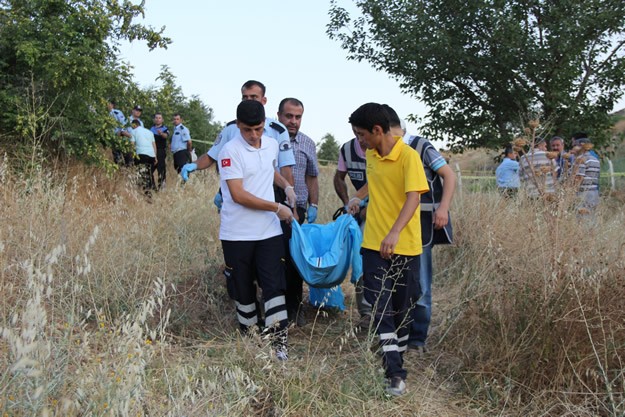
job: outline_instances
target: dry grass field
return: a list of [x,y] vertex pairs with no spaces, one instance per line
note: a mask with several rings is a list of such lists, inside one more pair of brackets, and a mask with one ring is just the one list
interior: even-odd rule
[[[133,172],[121,171],[108,178],[95,169],[73,164],[52,174],[44,171],[25,177],[12,171],[6,161],[0,163],[0,378],[0,416],[314,416],[623,415],[625,411],[625,238],[622,205],[606,202],[594,222],[578,218],[564,195],[558,204],[504,199],[493,193],[458,192],[453,206],[456,244],[435,249],[434,326],[427,354],[407,353],[408,394],[396,399],[384,395],[380,362],[371,349],[373,338],[352,326],[358,318],[353,305],[351,283],[343,283],[348,309],[344,312],[307,310],[308,326],[290,331],[290,359],[285,364],[274,360],[268,342],[259,337],[243,338],[238,334],[233,307],[225,292],[218,230],[219,218],[211,200],[219,184],[215,172],[198,173],[183,187],[170,169],[167,188],[149,201],[139,192]],[[324,167],[321,174],[320,223],[328,222],[339,203],[331,187],[332,167]]]

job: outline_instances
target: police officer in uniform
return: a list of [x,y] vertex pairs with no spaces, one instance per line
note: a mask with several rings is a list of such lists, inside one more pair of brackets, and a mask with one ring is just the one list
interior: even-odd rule
[[[271,137],[278,141],[279,147],[278,167],[282,176],[285,177],[290,184],[294,184],[292,168],[295,164],[295,160],[291,146],[288,132],[284,125],[274,119],[267,117],[265,122],[264,135]],[[215,162],[223,145],[228,142],[238,134],[239,130],[235,121],[230,121],[219,135],[211,148],[207,153],[199,157],[195,163],[190,163],[183,167],[181,174],[184,180],[187,181],[189,172],[210,168]],[[265,86],[261,82],[253,80],[248,80],[241,88],[242,100],[251,100],[258,101],[265,105],[267,101],[265,94],[266,90]],[[221,205],[221,194],[215,197],[215,203],[219,208]],[[289,202],[294,206],[296,202]]]
[[[114,136],[125,136],[123,133],[123,129],[126,124],[126,119],[122,111],[116,108],[116,101],[112,99],[107,102],[107,107],[109,111],[109,115],[116,121],[116,126],[114,130]],[[119,165],[124,164],[124,158],[123,154],[120,149],[113,148],[112,153],[114,162]]]
[[183,166],[189,163],[191,159],[190,153],[192,149],[192,143],[189,129],[182,124],[182,119],[180,113],[175,113],[173,119],[174,127],[171,142],[171,151],[173,155],[174,162],[174,166],[178,173],[180,173]]
[[158,112],[154,115],[153,123],[155,124],[150,129],[154,135],[156,148],[158,179],[158,189],[162,188],[166,178],[166,155],[167,139],[169,136],[169,130],[167,126],[163,125],[163,118],[162,113]]

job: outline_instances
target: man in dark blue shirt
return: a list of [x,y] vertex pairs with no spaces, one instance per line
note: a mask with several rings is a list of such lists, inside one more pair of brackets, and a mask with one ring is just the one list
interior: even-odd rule
[[153,121],[154,125],[150,129],[154,135],[156,145],[157,159],[158,185],[158,189],[162,188],[166,178],[166,157],[167,139],[169,136],[169,131],[167,126],[163,125],[163,117],[161,113],[155,113]]

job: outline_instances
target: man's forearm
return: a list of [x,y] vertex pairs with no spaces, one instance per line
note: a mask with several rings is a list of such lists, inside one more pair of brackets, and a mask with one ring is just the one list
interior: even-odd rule
[[308,202],[311,204],[318,204],[319,200],[319,193],[318,176],[305,176],[305,180],[308,191]]
[[340,178],[337,171],[334,177],[333,184],[334,182],[334,188],[337,195],[342,201],[343,205],[347,204],[349,199],[347,185],[344,178]]
[[368,184],[365,184],[358,190],[355,196],[361,200],[365,199],[368,195]]
[[395,222],[391,228],[390,232],[400,233],[412,218],[420,202],[420,194],[417,192],[408,192],[406,195],[406,200]]
[[196,160],[197,170],[201,170],[209,168],[213,165],[215,161],[207,154],[203,154]]
[[290,185],[294,185],[294,180],[293,175],[292,166],[285,166],[280,168],[280,173],[289,184]]
[[274,171],[274,185],[278,186],[284,190],[289,186],[292,186],[288,181],[280,172],[276,171]]
[[442,210],[449,211],[451,204],[452,198],[456,188],[456,183],[457,181],[456,176],[452,169],[449,165],[445,165],[437,171],[438,176],[439,174],[443,180],[443,191],[441,199],[440,207]]

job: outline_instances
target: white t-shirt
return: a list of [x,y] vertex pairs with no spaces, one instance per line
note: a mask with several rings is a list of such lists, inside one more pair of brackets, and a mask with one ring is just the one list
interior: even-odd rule
[[227,180],[236,179],[243,179],[243,189],[257,197],[265,200],[274,201],[273,183],[279,152],[278,143],[273,139],[263,135],[261,139],[261,146],[257,149],[248,144],[239,133],[232,140],[225,144],[219,153],[217,164],[218,163],[223,201],[221,212],[220,239],[231,241],[259,241],[282,234],[279,220],[275,212],[251,209],[234,202],[227,184]]

